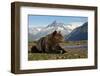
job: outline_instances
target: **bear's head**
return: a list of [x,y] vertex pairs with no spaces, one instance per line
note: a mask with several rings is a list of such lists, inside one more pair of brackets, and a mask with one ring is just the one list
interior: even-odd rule
[[52,34],[52,39],[54,43],[60,43],[64,41],[64,39],[61,33],[61,31],[57,32],[58,31],[54,31]]

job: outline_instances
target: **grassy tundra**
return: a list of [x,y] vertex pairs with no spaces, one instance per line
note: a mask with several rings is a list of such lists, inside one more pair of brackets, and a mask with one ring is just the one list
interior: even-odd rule
[[[28,60],[49,60],[62,59],[75,59],[79,58],[77,59],[82,58],[87,58],[88,57],[87,54],[88,56],[88,51],[87,47],[85,48],[65,48],[66,52],[67,53],[61,54],[56,54],[42,53],[31,53],[30,51],[32,46],[35,46],[37,42],[35,41],[33,42],[29,42],[28,45],[28,51],[29,49],[28,54]],[[61,44],[63,46],[75,46],[73,45],[77,46],[82,45],[87,45],[87,41],[85,40],[81,40],[83,41],[67,41]]]

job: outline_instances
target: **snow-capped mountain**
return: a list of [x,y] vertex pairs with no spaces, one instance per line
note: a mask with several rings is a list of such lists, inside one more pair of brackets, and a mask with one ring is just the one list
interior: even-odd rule
[[31,27],[28,29],[29,33],[30,33],[34,35],[38,33],[40,31],[41,31],[42,28],[38,27]]
[[43,32],[45,34],[49,34],[56,30],[57,31],[61,31],[62,35],[64,36],[66,34],[70,33],[72,30],[69,28],[65,28],[64,26],[66,25],[62,23],[57,23],[57,21],[54,21],[54,22],[50,24],[39,32],[42,33],[43,36]]
[[83,25],[84,22],[75,22],[67,24],[68,25],[64,27],[66,28],[70,28],[72,30]]
[[30,35],[29,39],[33,40],[37,40],[40,39],[40,38],[45,36],[51,33],[56,30],[57,31],[61,31],[61,32],[63,36],[67,35],[72,32],[72,30],[80,26],[80,25],[73,26],[76,24],[71,25],[73,24],[69,24],[59,23],[57,21],[53,21],[52,23],[43,28],[33,28],[29,29],[29,37]]

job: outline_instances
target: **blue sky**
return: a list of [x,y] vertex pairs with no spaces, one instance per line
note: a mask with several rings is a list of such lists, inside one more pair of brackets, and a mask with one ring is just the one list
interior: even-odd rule
[[42,27],[47,26],[47,25],[52,23],[52,22],[56,20],[57,22],[67,24],[75,22],[83,22],[83,23],[88,21],[88,18],[86,17],[70,16],[54,16],[40,15],[29,15],[28,18],[28,23],[29,27]]

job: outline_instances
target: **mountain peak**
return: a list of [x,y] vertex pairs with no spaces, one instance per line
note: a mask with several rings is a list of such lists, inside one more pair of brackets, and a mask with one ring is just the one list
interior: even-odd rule
[[58,25],[56,24],[58,24],[56,20],[54,21],[50,24],[46,27],[54,27]]
[[53,22],[54,24],[58,22],[56,21],[55,19]]
[[56,27],[56,28],[60,27],[64,28],[64,23],[58,23],[56,20],[54,21],[50,24],[46,27],[48,28],[49,27]]

